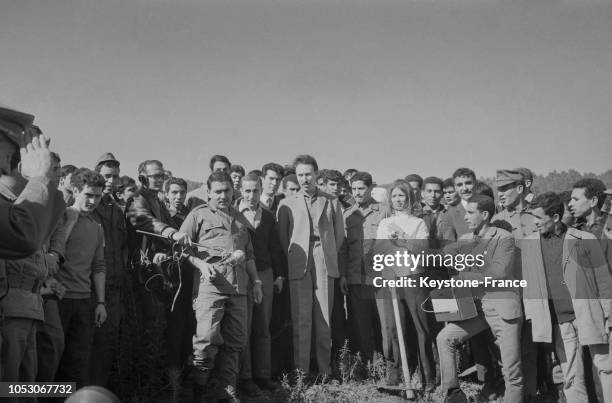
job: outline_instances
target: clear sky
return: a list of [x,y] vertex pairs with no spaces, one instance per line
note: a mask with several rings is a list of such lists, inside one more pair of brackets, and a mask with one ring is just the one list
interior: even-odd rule
[[134,176],[139,160],[158,158],[176,175],[200,181],[208,172],[207,161],[212,154],[221,153],[250,170],[270,161],[287,163],[298,153],[312,153],[324,168],[369,170],[380,183],[411,173],[448,176],[459,166],[473,167],[479,176],[493,176],[496,168],[526,166],[540,173],[571,168],[599,173],[612,168],[612,1],[580,0],[210,0],[3,0],[0,6],[0,102],[33,112],[65,163],[89,167],[100,153],[111,150],[122,162],[123,173]]

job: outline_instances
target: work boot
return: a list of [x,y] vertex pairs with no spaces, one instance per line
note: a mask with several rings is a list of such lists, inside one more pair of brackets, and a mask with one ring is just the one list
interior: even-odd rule
[[249,397],[256,397],[261,396],[262,392],[261,391],[255,382],[254,383],[252,379],[245,379],[239,381],[238,388],[241,394],[243,394]]
[[278,388],[279,385],[268,378],[255,378],[254,381],[257,386],[261,389],[265,390],[274,391]]
[[448,391],[447,395],[444,401],[444,403],[467,403],[469,402],[467,397],[464,393],[460,388],[456,388]]

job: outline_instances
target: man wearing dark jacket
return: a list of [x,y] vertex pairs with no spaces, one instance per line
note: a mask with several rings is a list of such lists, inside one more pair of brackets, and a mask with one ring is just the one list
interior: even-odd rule
[[263,299],[261,304],[253,304],[252,296],[247,297],[248,323],[248,329],[250,336],[242,353],[239,388],[246,394],[250,396],[260,395],[259,388],[274,390],[276,386],[271,380],[271,345],[270,326],[274,288],[280,291],[283,285],[282,281],[274,282],[277,278],[286,276],[285,271],[284,257],[278,238],[275,218],[272,213],[262,208],[259,204],[261,189],[259,178],[254,175],[248,175],[242,178],[242,198],[239,202],[238,209],[250,224],[247,228],[253,245],[256,266],[259,278],[262,282]]

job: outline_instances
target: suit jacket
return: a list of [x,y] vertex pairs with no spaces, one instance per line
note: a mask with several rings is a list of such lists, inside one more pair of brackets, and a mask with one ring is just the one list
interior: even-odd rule
[[113,288],[111,287],[119,288],[123,283],[128,260],[127,226],[125,220],[124,213],[112,197],[104,195],[102,199],[92,215],[95,220],[101,224],[104,232],[105,246],[104,251],[106,266],[106,288]]
[[273,201],[271,208],[269,208],[265,205],[262,203],[260,203],[260,206],[265,210],[272,213],[275,218],[281,201],[285,198],[285,194],[278,194],[274,196]]
[[[515,243],[511,233],[500,228],[490,227],[480,240],[474,241],[474,234],[470,232],[461,236],[457,244],[458,248],[457,252],[471,255],[483,254],[485,263],[481,268],[473,267],[462,272],[459,277],[463,278],[476,279],[484,281],[484,277],[489,277],[498,280],[516,279],[513,273],[513,263]],[[502,318],[508,320],[519,318],[523,313],[521,305],[519,290],[515,288],[495,288],[484,288],[480,291],[484,293],[482,300],[483,307],[495,309]]]
[[[295,195],[281,200],[278,211],[278,220],[279,238],[284,251],[286,251],[288,260],[288,280],[303,278],[307,272],[310,247],[310,218],[303,191]],[[320,238],[324,256],[324,262],[329,276],[336,278],[345,273],[343,262],[339,262],[338,255],[344,241],[344,225],[341,207],[337,199],[328,194],[317,191],[317,199],[311,207],[313,214],[318,223]]]
[[[612,276],[599,242],[593,234],[568,227],[564,240],[563,249],[563,277],[572,299],[580,344],[585,345],[608,343],[608,335],[605,327],[610,325],[610,321],[606,326],[606,318],[610,318],[612,291]],[[539,232],[524,239],[522,243],[523,278],[528,282],[523,294],[526,318],[531,319],[532,327],[533,341],[550,343],[552,339],[552,325],[548,301],[547,283],[541,248]]]
[[270,212],[266,210],[262,207],[261,219],[256,229],[246,220],[254,251],[256,267],[259,272],[271,268],[275,278],[279,276],[287,276],[286,260],[279,241],[276,220],[275,216]]
[[453,206],[449,206],[446,212],[445,212],[439,217],[438,226],[438,239],[440,239],[443,245],[446,243],[455,241],[463,235],[470,232],[465,221],[465,216],[466,212],[461,202],[460,202]]

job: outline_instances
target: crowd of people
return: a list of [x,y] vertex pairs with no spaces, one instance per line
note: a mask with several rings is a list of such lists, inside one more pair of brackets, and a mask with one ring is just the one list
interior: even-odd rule
[[[536,402],[547,392],[563,401],[612,403],[612,225],[609,190],[599,179],[585,178],[558,193],[533,194],[533,173],[526,168],[498,169],[492,187],[479,180],[471,168],[458,168],[448,179],[412,174],[387,185],[377,185],[367,169],[321,169],[311,155],[299,155],[288,165],[271,162],[249,172],[222,155],[213,155],[201,187],[190,190],[186,181],[171,174],[161,161],[152,159],[139,163],[135,179],[120,174],[123,166],[112,153],[104,153],[86,169],[64,164],[59,155],[49,150],[49,141],[33,123],[34,116],[0,106],[0,188],[1,380],[7,382],[75,382],[78,388],[95,384],[109,389],[126,401],[144,390],[144,401],[155,401],[165,383],[178,390],[189,384],[194,402],[235,400],[239,396],[255,397],[279,387],[278,379],[285,373],[337,377],[339,351],[346,346],[365,363],[382,356],[389,363],[386,384],[412,386],[426,393],[441,388],[445,402],[468,402],[459,382],[458,370],[470,363],[483,387],[478,398],[485,402],[504,396],[504,402]],[[526,280],[526,287],[480,287],[471,291],[472,314],[451,319],[437,311],[428,287],[405,287],[396,289],[400,322],[396,323],[388,288],[374,287],[373,255],[397,252],[484,256],[484,265],[460,269],[437,262],[410,267],[390,267],[392,278],[408,278]],[[409,370],[420,382],[402,378],[400,346],[406,349]]]

